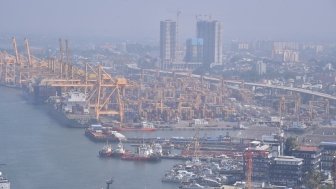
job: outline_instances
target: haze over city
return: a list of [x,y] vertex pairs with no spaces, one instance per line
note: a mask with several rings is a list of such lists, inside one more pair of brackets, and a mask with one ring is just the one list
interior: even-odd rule
[[0,13],[1,33],[13,33],[25,35],[68,36],[93,38],[97,37],[101,38],[106,37],[116,39],[130,40],[159,39],[159,29],[158,24],[160,20],[169,19],[176,19],[177,10],[181,11],[180,20],[180,34],[182,39],[195,34],[196,15],[211,15],[213,19],[223,22],[223,39],[269,39],[322,40],[335,39],[336,27],[335,23],[336,15],[336,2],[332,0],[214,0],[207,1],[197,0],[171,0],[167,1],[159,0],[100,0],[96,1],[88,0],[59,0],[55,1],[47,0],[2,0]]
[[328,0],[0,0],[0,189],[196,189],[336,189],[336,0]]

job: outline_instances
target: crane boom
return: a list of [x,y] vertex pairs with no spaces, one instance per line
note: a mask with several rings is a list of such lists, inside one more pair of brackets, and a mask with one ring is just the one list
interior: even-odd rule
[[29,67],[33,66],[32,65],[32,62],[30,50],[29,43],[27,38],[25,38],[24,43],[25,43],[25,47],[27,51],[28,61]]
[[16,40],[14,36],[12,39],[13,46],[14,52],[15,50],[16,63],[20,65],[21,65],[21,64],[18,51],[17,46]]

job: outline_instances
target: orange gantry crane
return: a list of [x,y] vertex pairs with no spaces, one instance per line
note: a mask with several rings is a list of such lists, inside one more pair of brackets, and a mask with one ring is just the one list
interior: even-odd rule
[[[61,79],[55,78],[49,78],[42,81],[44,85],[55,87],[60,87],[65,91],[68,89],[76,89],[84,92],[87,96],[87,100],[94,111],[96,119],[100,120],[101,116],[118,116],[121,124],[124,120],[124,106],[123,92],[125,88],[130,86],[134,86],[134,84],[130,83],[124,78],[113,78],[110,74],[105,71],[101,65],[94,67],[86,63],[85,70],[79,70],[69,78],[70,77],[62,79],[63,76],[64,75],[59,75]],[[76,70],[78,68],[73,67],[72,70]],[[71,66],[65,66],[69,68]]]
[[[135,86],[136,84],[121,77],[117,78],[113,77],[108,73],[104,69],[101,65],[93,66],[87,63],[84,65],[75,65],[71,62],[69,45],[67,39],[64,44],[62,39],[59,40],[60,44],[60,52],[58,58],[52,58],[48,60],[40,59],[31,55],[28,39],[24,39],[24,46],[26,49],[26,55],[19,52],[17,43],[15,37],[12,37],[12,43],[15,56],[9,54],[6,52],[0,52],[0,83],[7,85],[12,85],[18,87],[25,87],[29,85],[41,85],[51,87],[59,87],[64,91],[73,90],[73,89],[81,91],[87,94],[87,100],[90,104],[96,118],[98,120],[103,116],[118,116],[121,123],[123,122],[124,116],[124,103],[123,94],[126,87]],[[38,82],[33,83],[36,78]]]
[[30,50],[28,39],[24,39],[24,46],[27,52],[25,57],[25,53],[19,53],[17,42],[15,36],[12,39],[12,44],[14,55],[12,55],[4,51],[0,53],[0,82],[5,85],[9,85],[18,87],[22,87],[26,86],[30,83],[33,78],[41,77],[43,74],[48,72],[48,64],[46,60],[40,59],[31,55]]

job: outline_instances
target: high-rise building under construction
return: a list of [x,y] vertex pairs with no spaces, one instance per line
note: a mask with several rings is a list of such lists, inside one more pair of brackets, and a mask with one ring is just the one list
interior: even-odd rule
[[198,20],[197,23],[197,38],[199,38],[203,39],[203,65],[207,66],[209,67],[211,63],[217,64],[221,64],[222,62],[222,26],[221,22],[214,20]]
[[165,20],[160,22],[160,55],[162,68],[169,68],[173,62],[174,63],[176,61],[176,57],[177,35],[177,26],[176,21],[169,20]]

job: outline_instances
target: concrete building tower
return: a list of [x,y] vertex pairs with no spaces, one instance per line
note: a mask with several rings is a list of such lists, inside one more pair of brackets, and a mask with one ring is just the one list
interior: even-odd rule
[[197,23],[197,38],[199,38],[203,39],[203,65],[210,67],[210,64],[214,63],[217,64],[222,64],[222,25],[219,21],[211,20],[198,20]]
[[188,62],[202,62],[203,60],[203,39],[195,38],[191,38],[186,41],[186,52],[185,61]]
[[177,35],[176,37],[177,31],[177,26],[176,21],[169,20],[165,20],[160,22],[160,51],[161,65],[163,69],[166,69],[172,66],[170,65],[176,61],[176,57]]
[[257,61],[256,66],[255,64],[255,69],[256,73],[260,76],[266,74],[267,70],[266,64],[262,61]]

